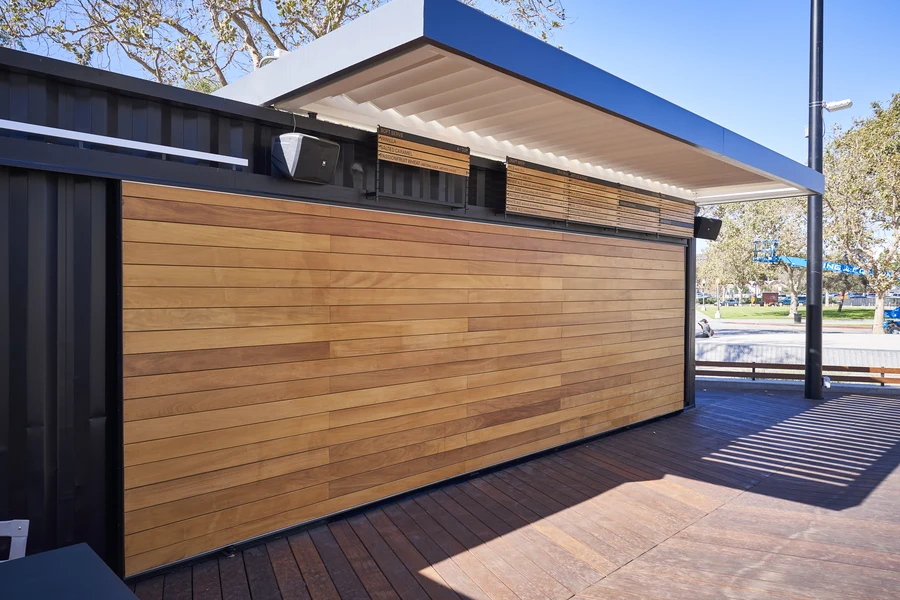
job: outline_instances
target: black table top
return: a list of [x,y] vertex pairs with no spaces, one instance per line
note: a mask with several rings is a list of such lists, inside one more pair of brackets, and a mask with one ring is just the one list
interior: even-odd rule
[[83,543],[0,563],[0,598],[7,600],[25,599],[30,600],[132,600],[136,598],[128,588],[88,546]]

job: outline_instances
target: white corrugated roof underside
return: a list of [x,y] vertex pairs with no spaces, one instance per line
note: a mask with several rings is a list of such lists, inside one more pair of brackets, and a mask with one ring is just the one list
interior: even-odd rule
[[511,156],[637,187],[689,199],[701,204],[799,194],[797,189],[736,164],[723,157],[685,143],[457,55],[427,44],[275,104],[277,108],[297,112],[316,112],[322,119],[373,130],[378,124],[470,147],[473,154],[500,160]]

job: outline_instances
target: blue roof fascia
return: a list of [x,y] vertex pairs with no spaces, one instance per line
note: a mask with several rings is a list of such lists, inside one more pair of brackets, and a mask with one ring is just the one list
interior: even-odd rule
[[441,46],[534,83],[661,133],[722,156],[732,161],[806,189],[819,193],[824,192],[824,176],[808,167],[695,114],[471,7],[454,0],[421,0],[423,4],[423,33],[426,38]]

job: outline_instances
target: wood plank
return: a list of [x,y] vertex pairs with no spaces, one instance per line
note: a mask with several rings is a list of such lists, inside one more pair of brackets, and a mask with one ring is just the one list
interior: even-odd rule
[[284,537],[270,542],[265,545],[281,595],[284,600],[307,600],[311,598],[288,541]]
[[[381,511],[377,509],[368,513],[364,516],[387,544],[400,563],[406,567],[427,595],[434,600],[461,600],[459,596],[430,563],[426,560],[393,522]],[[376,560],[388,553],[381,551],[374,554]]]
[[308,532],[305,531],[292,536],[288,539],[290,546],[301,572],[312,600],[335,600],[339,598],[338,592]]
[[381,572],[388,581],[395,592],[401,598],[407,598],[411,599],[422,598],[428,595],[425,590],[370,523],[363,514],[347,519],[353,531],[365,547]]
[[223,600],[251,600],[250,590],[244,566],[242,554],[236,553],[217,559]]
[[281,595],[269,555],[265,545],[260,545],[242,551],[251,597],[255,600],[281,600]]
[[393,600],[399,598],[387,579],[358,538],[347,521],[338,521],[328,525],[328,527],[368,593],[375,600]]
[[[393,494],[677,409],[683,386],[684,250],[675,245],[292,202],[128,183],[123,203],[124,305],[126,564],[130,574]],[[298,537],[292,560],[284,543],[245,555],[246,594],[334,597],[345,592],[405,597],[565,597],[591,583],[609,566],[590,552],[621,552],[599,523],[558,522],[572,533],[525,553],[506,539],[507,531],[481,520],[505,508],[450,496],[435,496],[444,526],[465,528],[464,545],[485,545],[458,558],[446,554],[453,544],[437,522],[392,516],[357,518],[316,539]],[[623,208],[636,223],[662,215],[634,209],[629,202],[685,212],[656,198],[644,199],[627,190],[596,190],[572,184],[567,173],[519,172],[511,164],[510,191],[564,211],[573,197],[593,211]],[[413,139],[391,145],[397,157],[420,153],[436,164],[458,166],[449,150],[418,147]],[[672,486],[645,490],[664,513],[691,494]],[[570,501],[591,488],[570,477],[563,486]],[[589,561],[563,559],[562,540]],[[447,562],[439,568],[423,564],[442,553]],[[322,570],[344,579],[329,588]],[[515,539],[539,540],[537,529]],[[407,559],[426,569],[409,570]]]
[[217,559],[211,559],[192,566],[192,586],[193,600],[221,600],[223,596],[221,588],[220,577],[218,563]]
[[163,596],[163,600],[192,600],[192,571],[189,567],[179,569],[165,574],[165,579]]
[[328,572],[331,580],[341,599],[368,600],[369,596],[355,571],[336,540],[327,526],[323,525],[308,530],[309,537]]
[[123,346],[125,354],[136,354],[166,351],[173,351],[266,345],[389,337],[443,333],[458,333],[467,331],[467,319],[442,319],[417,321],[397,321],[378,323],[258,327],[214,329],[199,330],[187,335],[182,331],[156,331],[126,332],[123,336]]

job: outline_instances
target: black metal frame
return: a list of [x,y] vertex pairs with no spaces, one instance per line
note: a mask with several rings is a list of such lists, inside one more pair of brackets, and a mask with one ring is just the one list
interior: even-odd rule
[[108,547],[117,550],[107,557],[107,563],[118,576],[123,577],[125,573],[124,444],[123,336],[122,259],[122,197],[120,181],[109,180],[107,195],[109,201],[107,227],[107,345],[115,349],[115,361],[110,370],[113,374],[108,384],[108,433],[107,458],[112,474],[113,484],[108,491],[109,525],[110,538]]
[[685,313],[684,332],[685,336],[684,365],[684,409],[694,408],[696,401],[696,365],[695,361],[696,343],[694,334],[696,314],[696,238],[690,238],[685,249]]
[[[807,310],[805,364],[805,398],[814,399],[823,399],[823,362],[822,358],[823,342],[822,292],[823,282],[822,272],[823,256],[823,195],[809,195],[808,200],[807,237]],[[808,139],[809,167],[819,172],[823,170],[823,12],[824,0],[811,0],[810,33],[809,130]]]

